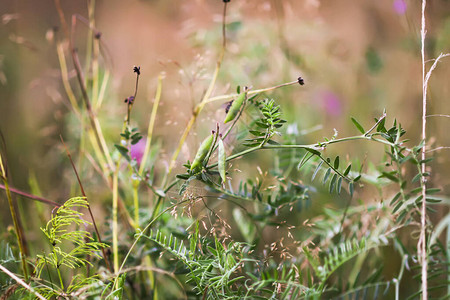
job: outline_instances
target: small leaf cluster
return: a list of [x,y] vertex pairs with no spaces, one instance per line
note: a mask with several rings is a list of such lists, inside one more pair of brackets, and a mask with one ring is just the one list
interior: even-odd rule
[[322,184],[326,185],[329,181],[328,189],[331,194],[335,191],[340,195],[341,191],[344,178],[348,183],[349,194],[353,196],[354,189],[354,185],[357,181],[361,179],[361,176],[359,175],[354,178],[350,178],[349,176],[352,166],[351,162],[343,171],[339,170],[340,166],[340,157],[336,156],[332,162],[331,158],[325,158],[322,153],[316,150],[312,149],[307,149],[306,148],[307,152],[299,164],[299,169],[305,163],[304,161],[309,159],[314,156],[318,157],[320,161],[318,162],[316,167],[312,175],[311,181],[314,181],[318,174],[320,170],[325,170],[323,174],[322,180]]
[[131,145],[135,145],[136,144],[142,139],[142,135],[140,133],[138,128],[133,128],[130,130],[127,126],[122,134],[121,132],[120,135],[121,136],[127,141],[130,141]]
[[265,99],[256,103],[256,104],[262,116],[253,122],[253,129],[248,132],[256,137],[249,139],[245,140],[244,146],[251,147],[263,147],[266,143],[275,145],[278,144],[276,141],[272,140],[273,136],[278,133],[280,133],[276,131],[287,121],[281,119],[281,115],[280,106],[275,104],[275,101],[272,99]]
[[120,136],[123,138],[121,144],[114,144],[115,147],[119,152],[126,160],[130,162],[131,158],[129,154],[129,150],[127,146],[128,145],[134,145],[138,143],[142,138],[143,137],[140,132],[138,128],[134,128],[130,129],[127,125],[123,133],[120,133]]

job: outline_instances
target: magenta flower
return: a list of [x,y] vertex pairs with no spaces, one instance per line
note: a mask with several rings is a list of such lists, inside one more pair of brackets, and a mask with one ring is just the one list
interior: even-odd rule
[[406,13],[407,8],[407,4],[406,4],[405,0],[394,0],[393,6],[394,10],[398,15],[402,15]]
[[138,164],[140,164],[142,160],[144,154],[146,142],[146,138],[142,138],[139,142],[131,146],[130,154],[131,158],[136,160]]
[[342,108],[342,102],[340,98],[334,93],[330,91],[323,91],[320,96],[322,104],[324,109],[327,114],[333,116],[337,116],[341,114]]

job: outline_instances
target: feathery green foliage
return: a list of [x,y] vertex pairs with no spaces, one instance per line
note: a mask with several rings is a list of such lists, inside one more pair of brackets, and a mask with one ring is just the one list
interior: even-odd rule
[[[428,293],[435,298],[448,298],[450,277],[449,260],[450,220],[445,186],[432,175],[433,157],[424,158],[423,150],[430,144],[430,140],[416,138],[412,129],[407,131],[398,120],[375,106],[370,108],[382,114],[372,121],[360,116],[347,118],[351,134],[347,133],[346,125],[309,115],[315,105],[326,105],[314,99],[294,102],[297,89],[309,88],[307,77],[284,83],[278,80],[302,69],[312,81],[322,77],[312,75],[321,59],[307,61],[312,54],[297,52],[283,31],[282,16],[285,10],[282,1],[272,1],[280,20],[276,33],[253,22],[257,32],[247,30],[236,9],[230,22],[226,17],[231,1],[223,1],[222,27],[195,37],[195,46],[209,53],[213,44],[221,45],[217,61],[198,59],[216,66],[206,87],[202,83],[204,67],[197,61],[181,70],[181,83],[189,87],[193,107],[184,111],[185,103],[172,105],[177,108],[156,116],[162,91],[162,74],[160,74],[152,113],[147,131],[140,130],[140,118],[132,109],[137,99],[141,67],[131,68],[136,75],[134,94],[126,98],[124,107],[105,110],[101,103],[109,97],[114,100],[116,91],[106,92],[110,85],[108,59],[100,33],[95,27],[94,11],[95,1],[88,1],[89,20],[88,35],[86,53],[76,50],[77,39],[70,36],[56,40],[61,76],[74,118],[66,121],[73,148],[79,149],[75,171],[78,179],[70,190],[85,192],[81,181],[87,180],[87,190],[98,199],[97,206],[112,205],[103,211],[104,222],[94,222],[98,212],[89,210],[92,223],[85,220],[83,211],[90,207],[85,197],[73,197],[52,211],[51,219],[41,228],[46,244],[31,247],[27,258],[21,239],[8,231],[0,244],[0,263],[5,271],[0,274],[0,291],[5,297],[30,298],[42,296],[48,299],[386,299],[416,299],[425,293],[419,286],[427,279]],[[363,63],[372,77],[382,73],[388,64],[373,46],[369,46]],[[267,81],[272,55],[284,64],[282,75],[274,71],[272,87],[240,89],[247,80],[256,85]],[[14,205],[8,184],[6,160],[2,155],[1,172],[11,209]],[[423,257],[418,257],[418,241],[425,245],[428,270],[422,269]],[[70,33],[59,1],[54,1],[66,35]],[[272,39],[276,36],[281,42],[280,47],[266,47],[262,38]],[[174,141],[174,132],[169,126],[184,123],[179,139]],[[214,95],[219,91],[238,84],[237,93]],[[320,128],[326,131],[331,122],[337,129],[332,134],[315,132]],[[35,272],[27,279],[27,264],[33,264]],[[218,101],[227,106],[226,110],[213,108]],[[65,62],[69,56],[75,70],[69,70]],[[72,73],[76,74],[79,92],[75,91]],[[425,231],[427,239],[419,240],[416,233]],[[110,246],[111,253],[100,255],[100,250]],[[324,82],[314,82],[310,90],[316,90]],[[85,65],[80,64],[80,53],[87,56]],[[40,197],[27,195],[36,200],[53,203]],[[180,170],[177,165],[184,160],[184,169]],[[40,219],[45,210],[38,206]],[[145,149],[137,148],[145,139]],[[96,235],[91,234],[91,225],[95,226]],[[166,109],[173,103],[167,98]],[[425,202],[427,211],[420,209]],[[29,231],[28,220],[23,220]]]

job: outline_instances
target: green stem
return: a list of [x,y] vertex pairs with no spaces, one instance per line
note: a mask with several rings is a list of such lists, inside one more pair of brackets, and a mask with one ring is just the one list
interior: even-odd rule
[[326,159],[320,155],[319,158],[330,168],[341,177],[346,179],[347,181],[351,182],[352,180],[352,179],[348,177],[341,173],[338,169],[334,168],[334,166]]
[[[392,148],[394,152],[395,161],[397,168],[397,172],[399,180],[399,188],[403,201],[404,202],[408,201],[407,200],[403,186],[404,179],[403,179],[400,162],[399,152],[398,147],[392,147]],[[398,136],[400,135],[399,133],[396,140],[396,144],[398,142],[400,137]],[[401,131],[400,125],[398,129],[400,133],[400,129]]]
[[136,180],[136,182],[133,182],[133,193],[134,211],[134,215],[135,229],[138,229],[139,227],[139,194],[138,196],[139,181]]
[[120,164],[120,156],[117,162],[116,167],[113,176],[113,186],[112,184],[113,194],[112,212],[113,218],[112,227],[113,257],[113,265],[114,273],[117,274],[119,266],[118,249],[118,175]]
[[90,69],[91,65],[92,55],[93,33],[92,28],[95,28],[94,9],[95,11],[95,0],[88,0],[87,6],[88,14],[88,22],[89,29],[87,33],[86,48],[85,63],[85,67],[86,69]]
[[[333,144],[347,141],[362,140],[374,141],[380,143],[395,147],[400,145],[391,142],[375,138],[372,136],[359,135],[361,136],[356,136],[341,138],[313,144],[297,145],[299,144],[289,145],[265,145],[247,149],[240,152],[227,157],[225,161],[230,161],[240,157],[247,154],[254,152],[258,150],[273,149],[304,149],[323,150],[327,146]],[[214,163],[205,168],[209,169],[217,167],[218,163]],[[411,152],[412,150],[406,147],[405,150]]]
[[69,80],[69,76],[65,57],[63,43],[58,43],[56,47],[57,47],[57,53],[59,61],[61,73],[61,77],[66,94],[67,95],[70,102],[72,108],[75,114],[78,118],[81,118],[80,109],[80,108],[77,102],[76,97],[71,87]]
[[58,276],[60,283],[61,288],[64,292],[64,286],[62,276],[60,271],[60,267],[58,257],[55,251],[53,246],[52,252],[56,266],[56,268]]
[[147,162],[148,155],[149,155],[152,138],[154,126],[161,96],[162,86],[162,79],[163,79],[162,75],[159,75],[157,88],[154,102],[150,119],[148,128],[146,145],[139,170],[139,176],[142,176]]
[[17,240],[19,248],[22,265],[23,274],[25,279],[28,280],[28,272],[26,262],[26,256],[22,233],[22,232],[19,226],[19,222],[18,217],[15,210],[12,199],[5,167],[3,163],[2,157],[0,154],[0,172],[1,170],[0,177],[4,184],[5,189],[8,201],[9,207],[13,221]]
[[[274,86],[260,89],[256,90],[251,90],[247,92],[247,96],[258,94],[260,93],[272,91],[279,88],[288,86],[296,84],[298,84],[298,80],[290,82],[289,82]],[[230,94],[226,95],[222,95],[214,97],[208,98],[205,103],[213,103],[211,102],[230,100],[240,95],[238,94]]]
[[[163,214],[177,206],[183,203],[190,201],[190,199],[186,199],[172,205],[168,207],[161,212],[147,224],[145,228],[138,234],[135,240],[129,249],[123,260],[121,265],[117,272],[114,273],[117,274],[121,274],[122,270],[124,267],[127,260],[137,243],[144,234],[153,224],[156,220],[160,218]],[[118,287],[117,286],[119,276],[118,275],[115,279],[114,284],[114,288]]]

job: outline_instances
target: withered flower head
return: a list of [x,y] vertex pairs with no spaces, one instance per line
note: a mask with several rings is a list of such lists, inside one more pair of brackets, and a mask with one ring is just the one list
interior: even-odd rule
[[131,96],[129,97],[124,100],[124,102],[129,104],[133,104],[135,97],[133,96]]

